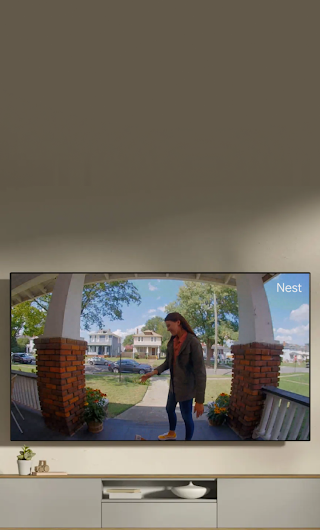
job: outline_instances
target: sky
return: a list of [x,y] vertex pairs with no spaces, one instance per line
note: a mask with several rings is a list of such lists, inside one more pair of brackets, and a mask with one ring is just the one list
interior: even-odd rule
[[[309,274],[281,274],[265,284],[265,288],[270,307],[275,339],[276,340],[302,345],[309,343]],[[297,286],[297,292],[293,292],[293,288],[290,293],[288,288],[287,292],[282,290],[285,286]]]
[[[296,273],[298,274],[281,274],[265,283],[265,289],[269,303],[274,331],[274,338],[282,343],[284,341],[295,344],[304,345],[309,342],[309,274]],[[126,335],[135,333],[143,327],[148,319],[154,316],[166,317],[165,306],[176,299],[179,289],[184,283],[183,281],[171,280],[130,280],[137,288],[141,296],[141,305],[133,304],[129,306],[123,305],[123,321],[111,321],[105,318],[104,329],[109,329],[123,339]],[[89,337],[88,332],[82,330],[81,335],[86,341]],[[298,292],[294,292],[294,285]],[[97,331],[94,327],[91,331]]]

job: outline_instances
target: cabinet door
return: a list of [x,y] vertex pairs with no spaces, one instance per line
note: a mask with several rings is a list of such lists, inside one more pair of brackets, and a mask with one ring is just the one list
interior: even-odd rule
[[265,478],[244,478],[238,479],[218,478],[217,483],[218,523],[218,528],[318,528],[320,524],[320,479],[288,478],[271,479]]
[[109,501],[102,504],[102,528],[197,528],[216,528],[216,503],[186,502],[145,502],[141,501],[133,502],[115,502]]
[[79,479],[65,478],[33,478],[0,478],[0,527],[29,528],[61,527],[66,528],[101,527],[101,480],[83,478]]

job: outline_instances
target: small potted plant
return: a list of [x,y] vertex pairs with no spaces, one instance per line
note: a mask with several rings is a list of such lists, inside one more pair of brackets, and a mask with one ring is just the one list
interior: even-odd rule
[[208,403],[208,410],[207,415],[210,426],[218,426],[222,425],[225,421],[228,414],[229,398],[230,400],[229,394],[221,393],[215,401]]
[[89,432],[96,433],[103,431],[103,422],[107,415],[107,409],[109,401],[106,397],[106,394],[102,393],[99,389],[86,388],[86,397],[84,413],[84,419],[87,424]]
[[22,475],[27,475],[31,474],[32,466],[32,458],[36,455],[32,451],[28,446],[24,445],[17,458],[19,474]]

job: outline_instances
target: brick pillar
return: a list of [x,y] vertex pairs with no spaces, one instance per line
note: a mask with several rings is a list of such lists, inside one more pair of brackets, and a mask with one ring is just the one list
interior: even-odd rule
[[43,417],[47,426],[68,436],[73,435],[83,424],[81,417],[84,408],[85,390],[85,352],[87,345],[87,341],[64,338],[39,338],[34,340],[37,351],[37,379],[39,396]]
[[254,343],[232,345],[231,350],[234,357],[229,411],[227,421],[228,425],[243,439],[251,439],[252,433],[254,429],[260,421],[265,397],[261,391],[261,387],[265,385],[278,386],[282,349],[282,344],[273,344],[253,342]]

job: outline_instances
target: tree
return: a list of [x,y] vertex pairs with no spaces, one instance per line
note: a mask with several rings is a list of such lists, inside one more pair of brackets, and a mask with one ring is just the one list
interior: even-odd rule
[[177,300],[169,304],[166,308],[169,312],[177,311],[185,317],[201,342],[205,342],[207,349],[207,357],[206,364],[210,366],[210,356],[211,348],[215,341],[214,316],[214,291],[216,294],[217,305],[218,329],[218,343],[225,344],[226,340],[231,339],[235,340],[238,336],[239,321],[238,314],[238,303],[236,290],[222,286],[210,283],[192,282],[184,282],[177,295]]
[[[125,303],[128,307],[131,302],[141,304],[141,297],[136,287],[130,281],[115,281],[85,285],[83,291],[81,311],[81,320],[82,328],[90,332],[91,326],[96,325],[99,329],[103,328],[103,319],[106,315],[111,321],[116,320],[123,320],[122,313],[122,307]],[[23,302],[14,306],[11,315],[11,350],[18,347],[16,338],[23,329],[24,335],[31,336],[38,336],[43,334],[48,309],[52,294],[47,294],[32,301]]]
[[21,338],[11,337],[11,351],[12,353],[16,353],[25,352],[26,350],[26,345],[28,344],[29,340],[29,338]]
[[45,311],[34,306],[32,301],[26,301],[14,306],[11,313],[11,348],[18,348],[17,338],[20,332],[23,330],[24,335],[31,337],[39,335],[43,333],[46,316],[46,312]]
[[151,330],[161,335],[162,336],[161,351],[164,352],[166,351],[167,345],[171,335],[169,331],[167,330],[166,325],[164,319],[159,316],[155,316],[148,320],[145,325],[141,330],[142,331]]
[[133,334],[129,334],[131,335],[127,335],[123,341],[123,343],[122,343],[124,347],[128,345],[133,345],[134,340],[133,338]]
[[[141,297],[137,289],[132,282],[126,281],[116,281],[112,282],[104,282],[93,284],[85,285],[83,291],[81,311],[81,322],[83,329],[90,331],[91,327],[95,325],[100,329],[104,327],[103,318],[107,316],[110,321],[123,320],[122,307],[125,303],[128,307],[132,302],[141,305]],[[47,312],[51,294],[42,296],[34,300],[35,305]]]

